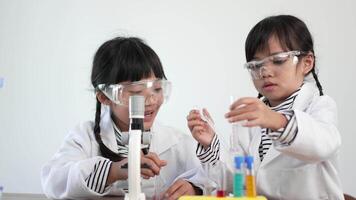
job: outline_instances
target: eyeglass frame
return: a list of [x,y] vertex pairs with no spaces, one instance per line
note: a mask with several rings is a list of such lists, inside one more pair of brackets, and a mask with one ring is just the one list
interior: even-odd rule
[[[168,91],[166,92],[162,92],[163,100],[163,102],[166,102],[169,98],[171,90],[172,85],[171,82],[165,79],[157,79],[153,80],[145,80],[126,83],[112,84],[98,84],[96,88],[95,87],[96,92],[100,91],[104,93],[104,95],[117,105],[123,105],[128,106],[128,101],[125,105],[125,101],[120,100],[122,92],[123,91],[125,87],[143,84],[149,84],[149,86],[145,88],[141,91],[139,92],[140,94],[143,90],[148,89],[153,87],[155,82],[160,82],[165,84],[163,85],[166,85]],[[152,91],[148,98],[147,99],[145,94],[146,101],[151,98],[155,95]],[[113,92],[107,91],[111,89]],[[135,91],[133,95],[137,95]]]
[[[293,51],[280,52],[273,55],[268,56],[260,60],[253,60],[248,62],[244,64],[244,66],[249,72],[254,79],[260,79],[262,78],[261,69],[269,62],[277,62],[272,59],[275,58],[281,55],[286,55],[284,56],[288,58],[285,61],[289,58],[292,57],[297,58],[297,61],[293,60],[294,63],[296,64],[298,61],[299,56],[305,55],[308,53],[306,52],[297,50],[293,50]],[[253,67],[248,66],[253,64],[255,66],[257,65],[261,65],[256,69],[252,69]],[[273,63],[275,65],[279,65],[274,63]],[[259,74],[256,73],[260,72],[259,73]],[[284,63],[280,64],[281,65]]]

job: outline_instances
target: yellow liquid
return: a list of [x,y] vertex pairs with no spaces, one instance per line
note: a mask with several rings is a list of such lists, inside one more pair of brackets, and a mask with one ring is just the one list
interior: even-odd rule
[[249,197],[256,197],[256,188],[254,176],[248,175],[246,175],[246,181],[245,179],[246,183],[245,181],[246,187],[246,196]]

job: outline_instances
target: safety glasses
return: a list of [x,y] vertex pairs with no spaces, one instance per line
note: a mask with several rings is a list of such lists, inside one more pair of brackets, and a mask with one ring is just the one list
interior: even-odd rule
[[273,64],[271,65],[276,67],[274,68],[278,70],[291,65],[288,65],[288,61],[292,58],[293,65],[296,65],[298,62],[298,58],[300,55],[304,55],[305,53],[301,51],[290,51],[286,52],[283,52],[279,53],[266,57],[261,60],[255,60],[248,62],[244,65],[245,67],[250,73],[254,80],[255,79],[261,79],[263,76],[263,68],[269,64]]
[[169,98],[171,90],[171,82],[161,79],[154,80],[147,80],[127,83],[117,84],[105,85],[107,84],[99,84],[96,88],[105,94],[110,100],[119,105],[129,106],[129,97],[133,95],[140,95],[145,97],[146,101],[150,100],[155,101],[162,103],[166,102]]

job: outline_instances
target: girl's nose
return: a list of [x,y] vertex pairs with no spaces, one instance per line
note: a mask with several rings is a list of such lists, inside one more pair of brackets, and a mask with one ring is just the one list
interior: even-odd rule
[[271,67],[266,66],[262,66],[260,69],[260,78],[265,78],[273,76],[273,71],[272,73]]
[[154,94],[152,93],[148,93],[150,94],[145,95],[145,105],[150,105],[155,103],[156,102],[156,98]]

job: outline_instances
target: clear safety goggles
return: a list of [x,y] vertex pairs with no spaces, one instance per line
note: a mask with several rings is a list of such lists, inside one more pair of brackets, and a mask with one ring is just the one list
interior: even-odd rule
[[103,92],[110,100],[119,105],[123,105],[128,106],[129,104],[129,97],[135,95],[140,95],[145,97],[146,102],[149,101],[162,102],[162,103],[166,102],[169,98],[171,90],[171,82],[165,80],[159,79],[154,80],[147,80],[128,83],[116,84],[107,85],[105,84],[98,84],[97,89]]
[[298,57],[303,54],[305,54],[304,52],[300,51],[289,51],[287,52],[283,52],[279,53],[266,57],[261,60],[255,60],[248,62],[244,65],[250,73],[253,79],[259,79],[263,78],[263,72],[268,64],[271,64],[275,67],[273,68],[279,70],[287,66],[288,66],[288,62],[290,58],[294,58],[293,59],[292,61],[295,66],[298,62]]

